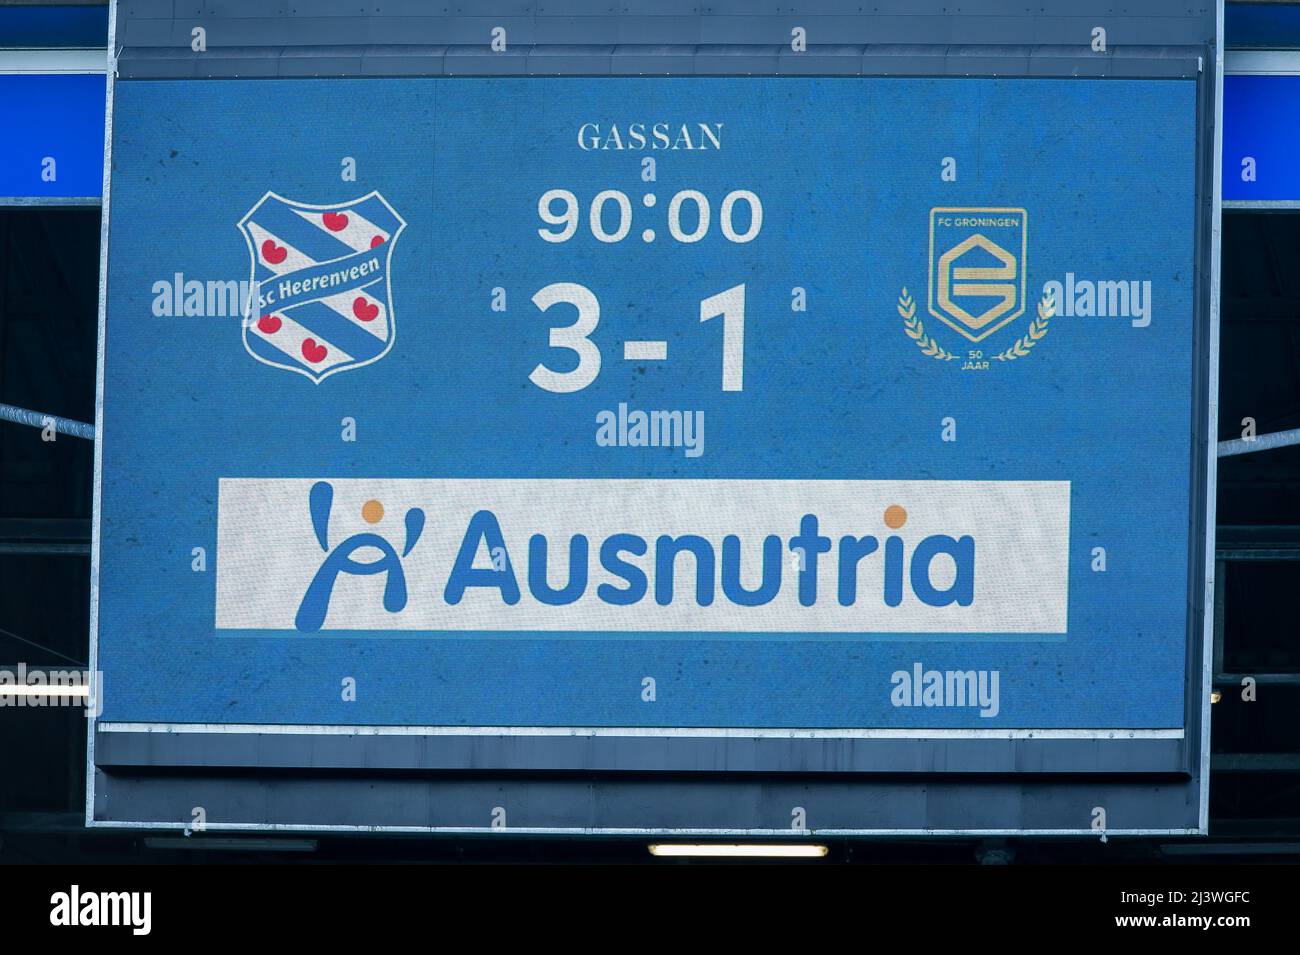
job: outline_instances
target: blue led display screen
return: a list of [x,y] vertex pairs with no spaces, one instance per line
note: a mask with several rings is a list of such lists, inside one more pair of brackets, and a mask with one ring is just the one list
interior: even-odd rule
[[107,721],[521,727],[1181,730],[1185,719],[1194,373],[1195,82],[804,78],[512,79],[121,82],[116,89],[104,397],[97,647]]

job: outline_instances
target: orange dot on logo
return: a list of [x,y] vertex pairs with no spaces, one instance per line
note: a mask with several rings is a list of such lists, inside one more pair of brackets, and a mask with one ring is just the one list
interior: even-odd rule
[[892,529],[899,529],[906,523],[907,517],[907,512],[903,507],[896,505],[891,505],[884,511],[884,520],[887,526]]
[[382,503],[373,499],[366,502],[362,508],[362,517],[367,523],[374,524],[379,522],[384,517],[384,509]]

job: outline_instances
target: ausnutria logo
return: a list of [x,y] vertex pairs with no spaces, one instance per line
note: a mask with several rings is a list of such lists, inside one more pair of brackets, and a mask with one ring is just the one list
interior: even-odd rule
[[376,480],[222,479],[219,490],[216,625],[220,629],[391,631],[439,631],[1064,633],[1067,621],[1069,482],[430,479]]

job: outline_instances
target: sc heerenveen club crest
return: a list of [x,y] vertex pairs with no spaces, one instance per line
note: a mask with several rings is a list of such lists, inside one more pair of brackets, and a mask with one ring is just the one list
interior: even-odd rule
[[259,362],[306,376],[318,384],[330,375],[377,362],[392,349],[396,329],[390,281],[390,260],[395,243],[406,223],[377,191],[338,205],[315,205],[297,202],[268,191],[237,224],[250,250],[252,290],[243,323],[243,343],[249,354]]
[[959,208],[937,207],[930,210],[927,312],[938,322],[928,325],[917,313],[916,301],[904,286],[896,304],[906,333],[925,356],[944,363],[961,361],[962,370],[985,371],[994,365],[1028,357],[1048,333],[1056,305],[1047,295],[1038,302],[1027,323],[1023,321],[1026,311],[1028,216],[1024,208]]

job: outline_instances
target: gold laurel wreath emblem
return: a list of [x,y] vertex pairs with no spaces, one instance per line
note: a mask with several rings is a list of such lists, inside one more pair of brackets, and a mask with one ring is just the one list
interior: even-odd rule
[[1051,294],[1044,296],[1038,306],[1038,318],[1030,322],[1027,334],[1018,339],[1009,348],[993,357],[997,361],[1008,361],[1027,356],[1032,348],[1046,335],[1049,329],[1049,320],[1055,313],[1055,303]]
[[923,323],[916,315],[916,304],[904,286],[898,300],[897,309],[904,322],[906,334],[914,341],[924,354],[937,360],[948,361],[955,360],[958,356],[946,350],[925,332]]

